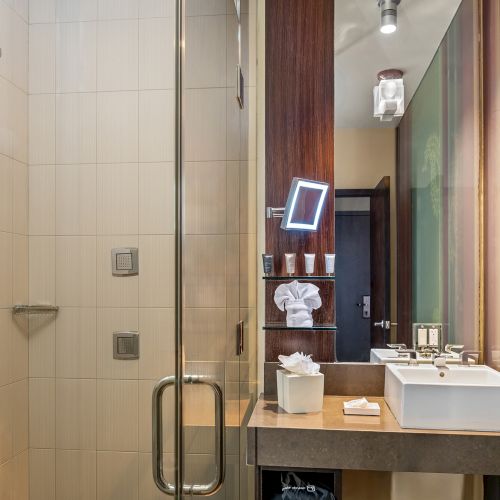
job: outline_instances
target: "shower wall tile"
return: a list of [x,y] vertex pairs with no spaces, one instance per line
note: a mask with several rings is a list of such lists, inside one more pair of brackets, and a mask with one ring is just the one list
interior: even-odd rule
[[51,235],[55,234],[55,165],[37,165],[29,167],[29,235]]
[[0,350],[0,388],[11,383],[11,366],[12,362],[11,355],[11,349],[12,337],[11,328],[12,330],[11,321],[11,313],[9,309],[3,308],[5,309],[0,309],[0,340],[1,344],[4,348]]
[[[174,72],[173,72],[175,52],[174,48],[175,36],[175,22],[173,17],[168,18],[139,19],[139,89],[143,90],[148,89],[174,89]],[[141,6],[146,2],[141,1]]]
[[99,165],[97,169],[97,232],[104,235],[133,234],[138,234],[138,182],[139,174],[137,162],[127,164],[113,164]]
[[24,235],[14,234],[13,237],[13,262],[12,266],[13,270],[13,304],[24,304],[29,302],[29,277],[28,268],[29,262],[28,237]]
[[227,13],[227,0],[186,0],[186,16],[203,16],[222,15]]
[[12,229],[14,233],[28,235],[28,166],[24,163],[12,160],[13,188],[13,216]]
[[[2,284],[0,287],[0,308],[9,308],[12,304],[12,264],[6,265],[0,267],[0,283]],[[0,232],[0,262],[12,263],[12,247],[13,235],[9,233]]]
[[8,232],[12,232],[13,204],[13,187],[12,166],[12,162],[10,158],[0,153],[0,231]]
[[96,91],[97,67],[97,22],[81,22],[79,23],[57,23],[56,28],[56,91],[64,93],[69,92],[89,92]]
[[138,451],[138,381],[126,380],[97,380],[97,450]]
[[138,92],[99,92],[97,98],[97,163],[138,162]]
[[84,500],[96,500],[96,495],[97,455],[95,451],[81,450],[56,450],[56,498],[61,499]]
[[96,328],[97,316],[95,308],[78,308],[66,307],[60,309],[56,321],[56,373],[57,377],[68,378],[81,378],[88,379],[96,377]]
[[55,377],[55,364],[56,340],[55,321],[44,318],[34,316],[30,319],[29,326],[30,335],[29,340],[29,376],[33,378],[48,377]]
[[55,428],[56,424],[55,419],[55,380],[48,378],[31,378],[29,384],[30,401],[29,402],[29,426],[30,448],[55,448]]
[[226,15],[212,16],[205,16],[188,17],[186,21],[186,44],[185,88],[199,88],[226,87]]
[[98,15],[99,19],[138,19],[138,8],[139,0],[98,0]]
[[98,0],[56,0],[56,22],[89,21],[97,20],[98,6]]
[[[136,19],[130,20],[99,21],[98,26],[97,75],[97,87],[99,91],[138,90],[138,22],[136,13]],[[117,9],[122,2],[115,2]]]
[[175,15],[175,0],[140,0],[139,5],[139,18],[173,18]]
[[174,166],[173,162],[163,162],[159,163],[139,163],[139,234],[174,234],[175,230],[175,197]]
[[12,327],[11,332],[12,336],[11,351],[11,358],[16,361],[11,365],[11,382],[20,381],[27,378],[29,374],[29,358],[28,335],[28,328],[27,319],[25,318],[17,319],[12,322]]
[[125,453],[106,451],[99,451],[97,454],[97,500],[138,500],[138,488],[139,480],[138,476],[139,464],[137,452],[130,453]]
[[30,44],[29,45],[29,91],[31,94],[46,93],[53,93],[55,90],[55,70],[56,60],[55,51],[56,29],[55,24],[32,24],[29,29]]
[[31,165],[40,164],[55,164],[55,95],[51,94],[43,95],[44,94],[36,95],[29,95],[29,109],[30,113],[29,128],[29,161]]
[[36,449],[32,447],[29,452],[30,457],[29,464],[29,480],[30,500],[50,500],[55,499],[55,449]]
[[96,163],[96,97],[95,93],[71,93],[69,94],[58,94],[56,97],[56,164],[92,163]]
[[175,107],[173,90],[150,90],[139,92],[139,161],[144,162],[149,162],[174,161],[174,116]]
[[97,180],[96,165],[92,164],[82,164],[78,165],[68,165],[56,166],[56,175],[55,216],[56,234],[61,235],[91,235],[96,234]]
[[29,22],[33,24],[36,23],[51,23],[55,22],[56,4],[56,0],[29,0]]
[[55,290],[56,259],[55,240],[55,236],[29,236],[29,295],[31,304],[55,304],[56,297]]

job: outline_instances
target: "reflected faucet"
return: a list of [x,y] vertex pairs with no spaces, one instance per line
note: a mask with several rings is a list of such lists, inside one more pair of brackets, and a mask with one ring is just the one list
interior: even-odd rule
[[477,362],[479,362],[479,358],[480,354],[478,351],[463,351],[460,355],[460,364],[466,366],[470,366],[469,358],[470,359],[474,359],[474,356],[477,356]]
[[417,364],[417,351],[413,349],[399,349],[396,351],[400,354],[408,354],[408,364],[410,365]]

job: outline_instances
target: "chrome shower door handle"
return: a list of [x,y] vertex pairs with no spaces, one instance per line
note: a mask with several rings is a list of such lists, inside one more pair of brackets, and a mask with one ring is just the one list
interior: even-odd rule
[[[225,457],[225,421],[223,392],[219,385],[206,376],[184,376],[184,384],[201,384],[208,385],[213,391],[215,398],[215,435],[216,471],[214,479],[207,484],[182,485],[182,492],[186,495],[209,496],[219,491],[224,481],[226,464]],[[153,416],[152,420],[153,426],[152,439],[153,461],[153,475],[155,483],[161,491],[171,496],[175,495],[176,487],[165,480],[163,472],[163,435],[162,396],[165,389],[170,386],[175,384],[175,376],[169,376],[158,381],[153,391]]]
[[188,494],[202,496],[209,496],[215,494],[221,487],[224,481],[226,464],[225,457],[225,418],[223,393],[221,388],[218,383],[205,376],[200,376],[195,375],[191,376],[185,376],[184,381],[185,384],[202,384],[207,385],[212,389],[215,399],[215,450],[216,462],[215,466],[216,470],[214,479],[210,483],[200,485],[196,484],[183,486],[183,493]]
[[152,405],[152,440],[153,476],[155,483],[159,490],[168,495],[174,496],[176,491],[175,485],[167,482],[164,476],[163,469],[163,410],[162,397],[166,388],[175,384],[175,376],[168,376],[158,381],[153,390]]

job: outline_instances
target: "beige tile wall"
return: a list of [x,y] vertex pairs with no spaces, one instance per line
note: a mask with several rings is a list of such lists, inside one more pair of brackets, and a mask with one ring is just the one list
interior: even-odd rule
[[[29,158],[29,264],[29,296],[31,303],[48,302],[61,306],[55,321],[39,321],[30,325],[29,362],[30,500],[131,500],[163,498],[152,483],[150,396],[155,379],[173,373],[174,293],[174,44],[174,0],[30,0],[30,5]],[[186,27],[186,205],[185,240],[186,358],[196,372],[215,375],[224,387],[227,401],[253,395],[248,377],[255,379],[255,340],[255,64],[248,63],[254,56],[255,2],[242,2],[242,57],[246,86],[247,108],[240,112],[235,97],[237,24],[232,0],[188,0]],[[189,454],[187,476],[197,482],[211,480],[214,460],[211,427],[191,427],[185,432]],[[227,431],[229,456],[226,485],[217,498],[236,499],[244,456],[243,435],[236,429]],[[123,278],[111,276],[110,250],[119,246],[139,246],[140,276]],[[141,354],[139,361],[117,361],[112,358],[112,332],[119,329],[140,330]],[[247,351],[241,365],[234,354],[236,322],[241,317],[247,324]],[[167,403],[165,451],[172,452],[172,412]],[[205,400],[194,391],[187,395],[188,405]],[[238,384],[242,373],[247,378],[241,388]]]
[[[30,0],[30,70],[29,213],[30,255],[30,301],[59,304],[60,310],[55,321],[30,324],[30,500],[100,500],[149,499],[156,494],[150,469],[150,397],[154,380],[173,372],[174,280],[173,87],[174,21],[172,0]],[[111,276],[110,249],[120,246],[140,247],[140,275],[124,278]],[[112,332],[120,329],[141,331],[141,358],[136,361],[116,361],[112,355]]]
[[28,7],[27,0],[0,0],[0,214],[0,310],[0,424],[0,498],[7,500],[28,500],[28,326],[26,318],[22,316],[13,317],[11,310],[13,303],[28,303],[28,179],[27,175],[28,137]]

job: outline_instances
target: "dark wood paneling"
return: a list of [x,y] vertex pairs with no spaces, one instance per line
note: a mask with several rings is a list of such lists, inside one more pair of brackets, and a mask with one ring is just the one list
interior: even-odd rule
[[[303,253],[316,253],[316,273],[325,274],[323,253],[334,253],[334,41],[334,0],[273,0],[266,3],[266,156],[266,206],[284,207],[293,176],[328,182],[330,187],[322,218],[317,232],[286,232],[280,228],[280,219],[270,219],[266,221],[266,252],[275,255],[277,274],[286,275],[283,258],[283,253],[297,253],[297,275],[305,273]],[[287,345],[297,342],[301,350],[306,350],[306,345],[300,342],[301,334],[297,332],[269,332],[265,336],[279,335],[281,342],[269,342],[273,346],[280,344],[290,336],[290,340]],[[332,355],[332,347],[327,344],[318,338],[311,352],[316,359],[326,359],[327,354]],[[302,335],[310,347],[311,332]]]
[[[397,288],[399,292],[397,299],[397,342],[412,346],[412,270],[412,211],[411,178],[408,147],[410,134],[410,117],[405,115],[402,120],[397,130],[397,162],[396,173],[397,195]],[[411,110],[407,110],[408,115]]]
[[299,351],[305,354],[312,354],[315,362],[328,362],[335,361],[335,331],[287,330],[277,330],[275,331],[266,331],[265,336],[265,361],[278,361],[279,354],[289,355]]

